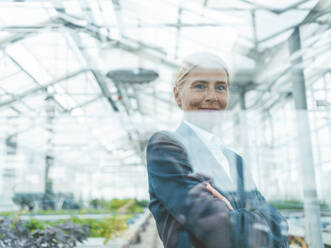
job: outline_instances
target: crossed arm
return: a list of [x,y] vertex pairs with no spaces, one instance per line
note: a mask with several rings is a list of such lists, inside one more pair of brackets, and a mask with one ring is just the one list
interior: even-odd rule
[[287,247],[287,238],[281,234],[281,223],[283,220],[276,210],[269,206],[263,198],[255,199],[260,201],[253,210],[249,211],[243,208],[239,209],[234,209],[226,199],[202,177],[195,176],[189,164],[188,156],[183,146],[176,140],[167,135],[166,133],[161,132],[153,135],[147,147],[147,160],[149,183],[151,188],[161,203],[175,219],[208,248],[214,248],[219,247],[221,243],[223,247],[234,247],[234,243],[238,244],[238,239],[246,235],[236,236],[239,232],[246,231],[249,235],[246,247],[262,247],[272,243],[274,247]]

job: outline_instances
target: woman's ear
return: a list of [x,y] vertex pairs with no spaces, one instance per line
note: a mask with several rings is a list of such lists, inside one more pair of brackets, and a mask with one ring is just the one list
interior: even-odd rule
[[173,92],[175,100],[178,106],[181,108],[182,104],[181,97],[180,98],[180,93],[177,87],[176,86],[173,88]]

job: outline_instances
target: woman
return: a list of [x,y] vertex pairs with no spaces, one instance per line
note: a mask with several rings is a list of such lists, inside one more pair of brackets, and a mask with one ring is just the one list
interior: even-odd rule
[[150,203],[149,207],[156,221],[159,234],[164,246],[169,248],[176,247],[184,248],[189,247],[287,247],[287,239],[286,235],[287,227],[286,220],[273,208],[267,204],[265,200],[256,189],[253,179],[245,168],[242,158],[237,154],[223,146],[219,138],[212,133],[213,128],[218,124],[220,111],[225,110],[228,104],[230,82],[228,69],[220,58],[214,55],[206,53],[198,53],[190,56],[184,60],[183,64],[179,69],[173,91],[175,99],[178,105],[185,113],[184,120],[175,132],[160,131],[156,133],[151,137],[147,146],[147,164],[149,181]]

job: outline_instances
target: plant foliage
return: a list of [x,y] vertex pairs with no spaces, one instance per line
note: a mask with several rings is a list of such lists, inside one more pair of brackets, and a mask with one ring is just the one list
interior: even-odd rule
[[45,247],[50,248],[71,248],[76,246],[78,242],[82,242],[87,239],[89,232],[88,226],[83,226],[70,222],[63,223],[52,226],[47,226],[36,220],[30,221],[29,222],[17,219],[10,219],[6,218],[1,220],[0,221],[0,248],[41,248]]

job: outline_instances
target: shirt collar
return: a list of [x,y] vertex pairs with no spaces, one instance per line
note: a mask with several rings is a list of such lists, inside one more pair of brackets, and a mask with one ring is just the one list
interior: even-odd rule
[[216,142],[219,144],[222,144],[220,138],[215,135],[214,134],[203,129],[191,123],[186,120],[184,120],[182,121],[190,127],[191,127],[194,132],[198,135],[207,146]]

